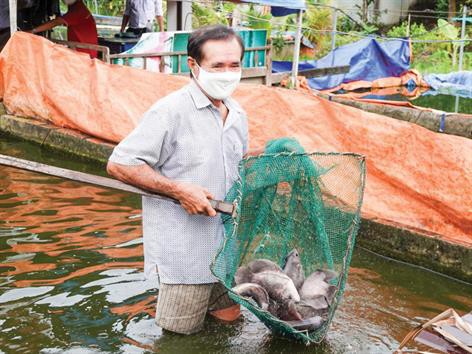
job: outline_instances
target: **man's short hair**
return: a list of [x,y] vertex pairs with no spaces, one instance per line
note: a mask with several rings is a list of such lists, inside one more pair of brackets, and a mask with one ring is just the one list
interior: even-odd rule
[[239,44],[241,48],[241,60],[243,59],[244,53],[244,45],[241,37],[237,34],[230,28],[226,26],[222,25],[213,25],[199,28],[192,33],[188,41],[187,50],[189,56],[196,60],[199,65],[205,54],[202,51],[203,46],[207,41],[212,40],[228,41],[232,39],[236,39]]

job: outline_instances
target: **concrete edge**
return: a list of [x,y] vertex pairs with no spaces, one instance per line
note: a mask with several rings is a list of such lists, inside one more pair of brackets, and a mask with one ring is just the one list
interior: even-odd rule
[[319,96],[332,101],[357,108],[370,112],[387,116],[393,118],[414,123],[434,132],[440,132],[441,120],[444,119],[444,125],[442,133],[459,136],[472,139],[472,115],[448,113],[443,117],[440,113],[431,111],[392,105],[371,103],[362,101],[334,96],[320,93]]
[[377,253],[391,258],[423,267],[449,276],[472,284],[472,247],[467,247],[460,244],[454,244],[444,240],[436,236],[428,235],[399,226],[364,218],[362,219],[357,240],[359,245]]
[[[363,216],[357,240],[358,244],[379,254],[427,268],[464,281],[472,283],[472,248],[452,243],[431,235],[424,234],[419,231],[404,228],[400,225],[393,225],[386,222],[369,219]],[[113,149],[113,144],[90,137],[84,134],[70,129],[60,128],[43,121],[24,118],[3,114],[0,118],[0,131],[25,140],[34,142],[50,148],[102,163],[106,162]]]
[[13,116],[4,114],[0,116],[0,131],[28,141],[34,142],[52,149],[102,163],[106,163],[114,147],[113,144],[94,138],[75,130],[57,127],[44,121]]

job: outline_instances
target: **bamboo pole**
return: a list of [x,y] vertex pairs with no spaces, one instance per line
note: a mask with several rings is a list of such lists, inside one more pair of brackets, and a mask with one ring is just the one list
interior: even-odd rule
[[[178,200],[135,187],[114,179],[109,178],[61,168],[43,164],[36,162],[17,158],[5,155],[0,155],[0,165],[14,167],[38,173],[59,177],[76,181],[129,192],[158,199],[166,200],[177,204],[181,204]],[[233,204],[227,202],[209,199],[210,203],[215,210],[227,214],[232,215],[234,211],[234,207]]]

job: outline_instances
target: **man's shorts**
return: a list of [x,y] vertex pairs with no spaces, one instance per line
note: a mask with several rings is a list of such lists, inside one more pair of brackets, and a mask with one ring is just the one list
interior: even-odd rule
[[207,312],[216,311],[232,307],[236,304],[229,298],[226,288],[221,283],[201,284],[190,285],[184,284],[166,284],[160,283],[156,313],[156,322],[158,326],[166,330],[183,334],[190,334],[198,332],[202,329]]

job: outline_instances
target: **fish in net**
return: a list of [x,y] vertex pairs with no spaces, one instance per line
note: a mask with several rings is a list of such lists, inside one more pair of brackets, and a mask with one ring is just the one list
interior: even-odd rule
[[[226,197],[226,201],[235,204],[233,216],[223,216],[225,231],[224,241],[211,266],[212,272],[228,290],[231,298],[248,309],[276,334],[308,343],[319,343],[325,337],[337,307],[342,298],[360,220],[360,214],[365,182],[365,160],[363,156],[352,153],[307,153],[295,139],[284,138],[271,141],[267,144],[264,154],[243,159],[239,167],[240,176]],[[298,249],[305,276],[319,269],[333,270],[338,275],[334,282],[336,289],[325,321],[315,330],[300,330],[281,320],[249,299],[234,292],[235,275],[239,267],[257,259],[268,259],[283,267],[287,254],[294,249]]]

